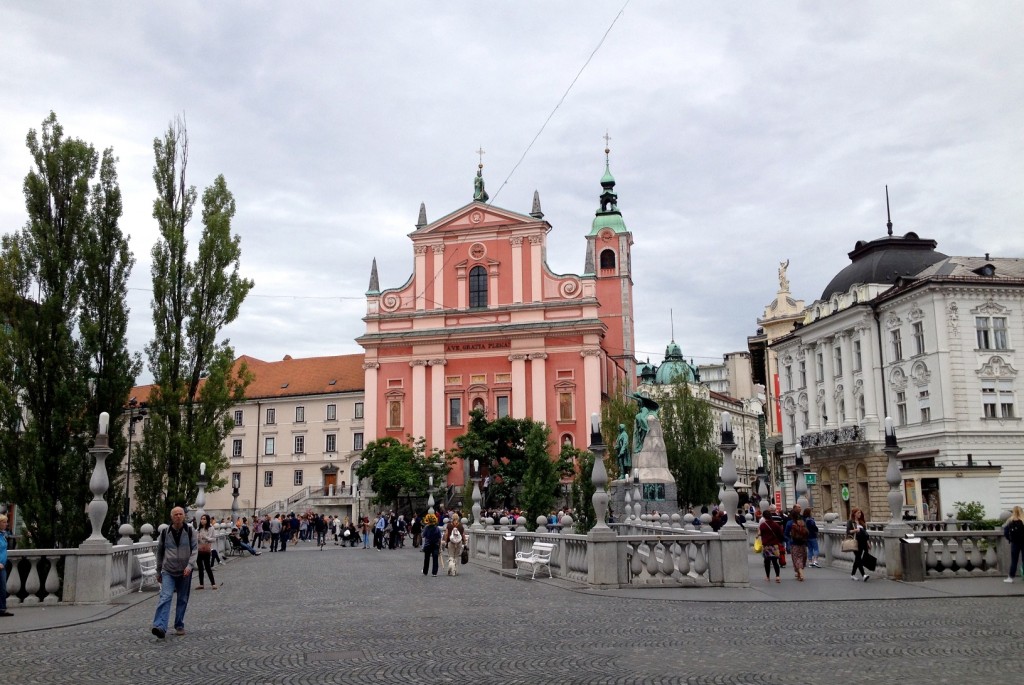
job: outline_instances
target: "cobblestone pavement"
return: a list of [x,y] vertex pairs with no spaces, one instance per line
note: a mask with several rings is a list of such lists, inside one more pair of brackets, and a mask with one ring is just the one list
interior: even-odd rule
[[200,683],[204,685],[280,683],[456,683],[468,685],[527,683],[844,683],[1020,683],[1024,665],[1024,597],[825,602],[713,603],[594,596],[543,583],[505,578],[471,565],[461,567],[458,578],[421,576],[422,555],[412,550],[383,551],[328,547],[320,551],[306,543],[282,553],[236,559],[214,569],[222,589],[193,591],[184,636],[159,640],[149,633],[156,597],[109,618],[90,624],[3,636],[0,671],[6,681],[22,685],[68,683]]

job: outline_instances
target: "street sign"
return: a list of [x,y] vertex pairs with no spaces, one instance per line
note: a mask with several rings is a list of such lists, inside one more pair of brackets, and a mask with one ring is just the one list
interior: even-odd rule
[[850,496],[850,492],[848,486],[844,485],[841,490],[841,496],[844,501],[849,501]]
[[812,485],[816,484],[816,473],[805,473],[806,485]]
[[776,507],[782,507],[782,495],[781,490],[775,490],[774,496]]

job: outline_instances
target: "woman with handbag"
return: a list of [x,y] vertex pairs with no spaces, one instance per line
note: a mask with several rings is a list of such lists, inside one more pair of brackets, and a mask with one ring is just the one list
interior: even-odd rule
[[210,522],[209,515],[203,514],[200,520],[198,531],[198,546],[197,563],[200,582],[196,590],[201,590],[205,589],[204,580],[204,570],[209,576],[212,589],[218,589],[212,569],[211,562],[213,545],[216,541],[216,533]]
[[862,576],[862,580],[866,582],[870,577],[864,565],[864,558],[868,551],[868,533],[866,527],[866,521],[863,513],[859,508],[855,508],[852,513],[851,518],[847,525],[847,529],[848,533],[852,533],[856,543],[856,549],[853,550],[854,556],[853,566],[851,570],[851,579],[857,581],[857,571],[859,570]]
[[770,570],[774,566],[776,583],[781,583],[780,576],[780,564],[779,557],[783,542],[783,531],[781,526],[772,518],[770,514],[766,514],[761,520],[759,526],[759,533],[762,544],[762,553],[766,578],[766,582],[770,582]]

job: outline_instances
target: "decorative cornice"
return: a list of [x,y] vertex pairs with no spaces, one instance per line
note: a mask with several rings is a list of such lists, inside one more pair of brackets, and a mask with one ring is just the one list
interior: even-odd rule
[[533,246],[541,245],[543,241],[543,236],[539,235],[532,235],[528,237],[530,242]]
[[534,360],[546,360],[548,357],[548,353],[539,352],[537,353],[532,353],[529,355],[529,359]]
[[1004,361],[1002,357],[998,356],[993,356],[979,369],[975,371],[977,375],[984,378],[998,378],[1002,377],[1011,378],[1016,376],[1018,372],[1008,363]]
[[438,244],[430,246],[435,255],[443,254],[445,250],[445,244]]
[[422,359],[416,359],[409,362],[410,367],[426,366],[428,364],[428,360]]
[[602,351],[599,349],[585,349],[580,352],[580,356],[585,358],[588,357],[598,357],[602,356]]
[[364,362],[361,367],[365,370],[376,370],[380,368],[380,364],[378,362],[369,362]]

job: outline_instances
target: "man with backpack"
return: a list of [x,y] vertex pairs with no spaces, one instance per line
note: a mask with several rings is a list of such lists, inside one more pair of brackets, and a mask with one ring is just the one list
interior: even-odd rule
[[173,595],[177,592],[177,601],[174,624],[176,634],[184,636],[184,617],[189,600],[192,572],[197,566],[198,548],[197,537],[190,526],[185,526],[185,513],[183,508],[175,507],[171,512],[171,525],[159,534],[156,554],[157,558],[156,571],[161,583],[161,589],[151,631],[156,637],[164,639],[168,628],[170,606]]

